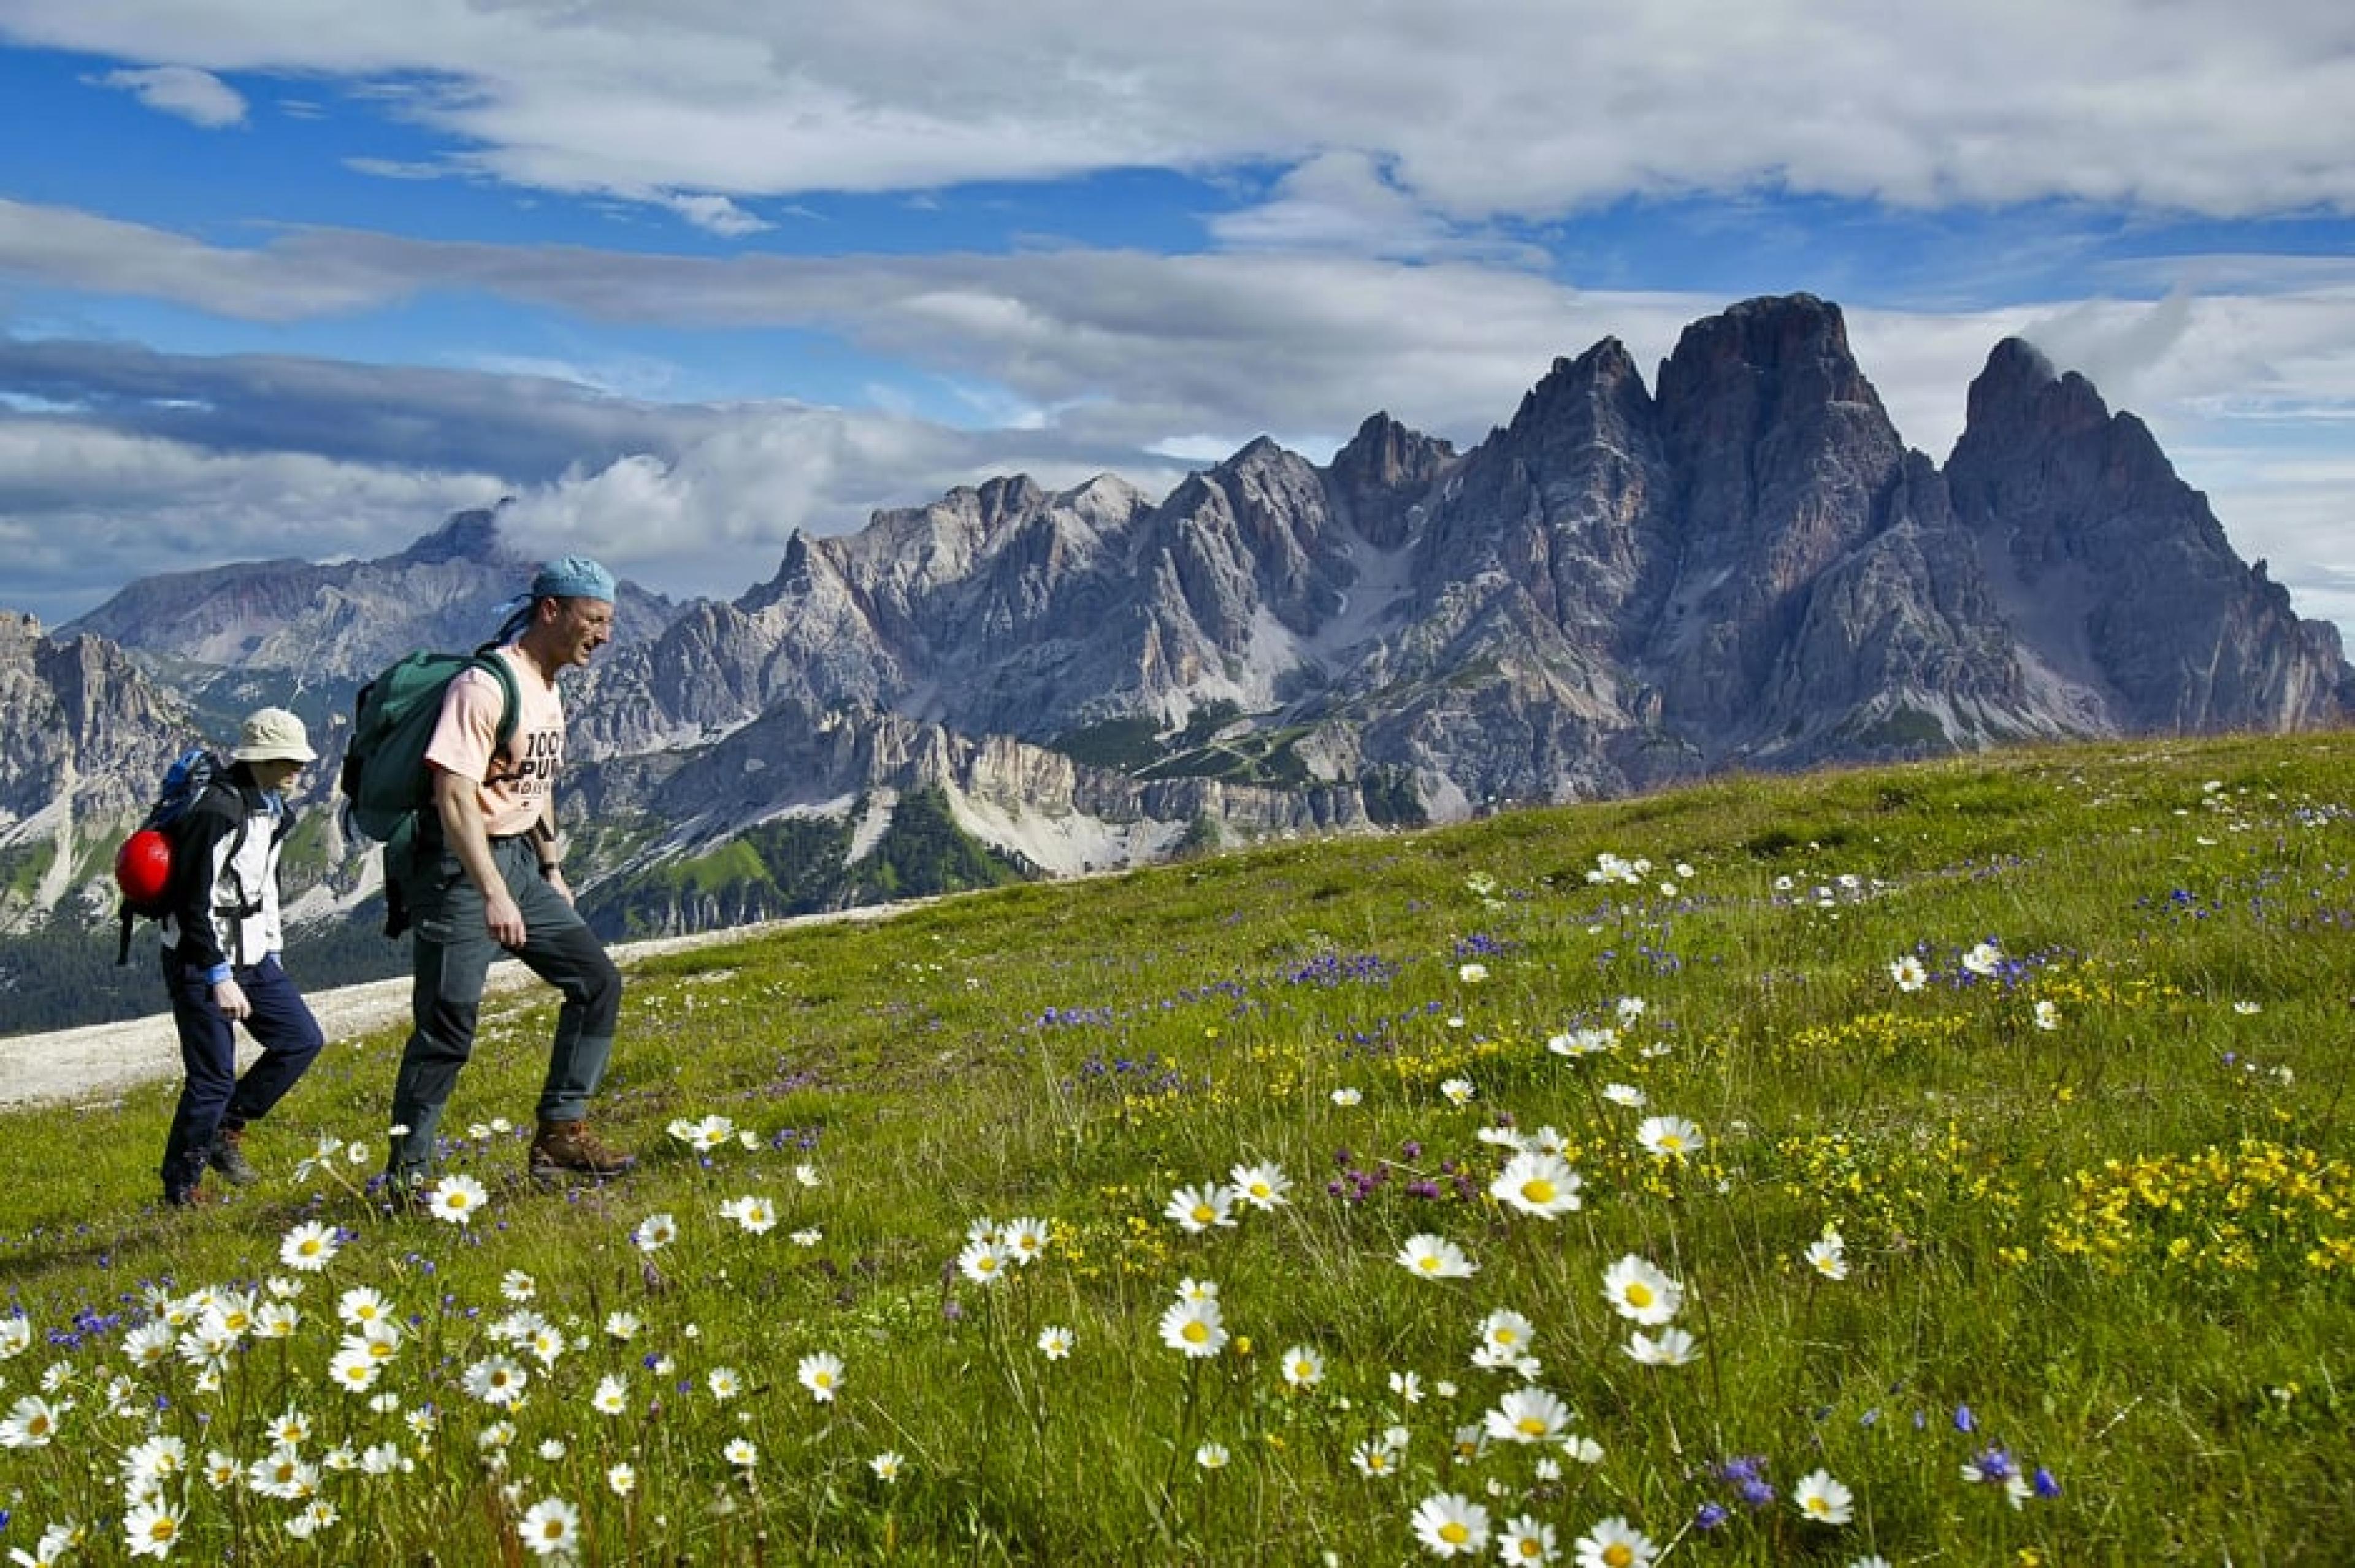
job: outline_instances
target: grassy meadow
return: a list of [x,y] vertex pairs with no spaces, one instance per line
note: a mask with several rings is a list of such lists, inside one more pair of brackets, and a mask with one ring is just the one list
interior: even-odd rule
[[522,1178],[550,1006],[495,1002],[445,1126],[453,1141],[433,1213],[392,1214],[371,1196],[400,1030],[338,1041],[248,1147],[268,1178],[198,1212],[165,1211],[155,1189],[171,1085],[111,1105],[0,1117],[0,1552],[9,1563],[922,1563],[1967,1564],[2344,1564],[2355,1555],[2355,1148],[2347,1098],[2355,1010],[2355,736],[2050,749],[1803,779],[1735,779],[1632,801],[1517,812],[1451,829],[1263,847],[1103,880],[970,894],[869,923],[801,926],[636,965],[597,1128],[645,1157],[625,1180],[544,1192]]

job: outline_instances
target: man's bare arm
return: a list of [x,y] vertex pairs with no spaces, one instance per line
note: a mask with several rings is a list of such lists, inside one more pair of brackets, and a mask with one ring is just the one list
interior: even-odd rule
[[474,782],[438,767],[434,771],[435,801],[445,841],[459,860],[464,872],[484,896],[486,929],[503,946],[518,947],[526,941],[525,923],[496,866]]

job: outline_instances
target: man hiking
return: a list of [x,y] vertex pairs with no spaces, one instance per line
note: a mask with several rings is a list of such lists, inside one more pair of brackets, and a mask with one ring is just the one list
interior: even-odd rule
[[559,856],[553,794],[563,751],[564,717],[555,681],[565,668],[585,665],[612,635],[616,588],[612,573],[586,556],[568,556],[541,567],[487,656],[505,661],[516,689],[515,723],[504,745],[497,741],[507,699],[496,675],[474,667],[451,680],[425,756],[432,773],[433,808],[421,813],[406,884],[414,933],[413,1029],[404,1049],[394,1093],[389,1174],[396,1203],[413,1202],[436,1168],[437,1129],[459,1072],[471,1055],[488,966],[508,952],[562,994],[527,1166],[534,1179],[554,1179],[570,1171],[602,1179],[632,1169],[634,1158],[601,1144],[585,1126],[586,1109],[611,1056],[623,987],[620,972],[574,906]]
[[[259,1179],[241,1144],[248,1125],[264,1117],[302,1076],[325,1044],[321,1028],[281,963],[283,936],[278,874],[281,849],[293,821],[282,791],[314,754],[300,718],[281,708],[262,708],[246,718],[229,768],[195,799],[173,828],[172,874],[161,923],[161,964],[181,1049],[185,1076],[160,1170],[166,1201],[177,1207],[207,1200],[200,1185],[208,1166],[239,1187]],[[263,1051],[240,1080],[236,1072],[236,1026],[241,1022]]]

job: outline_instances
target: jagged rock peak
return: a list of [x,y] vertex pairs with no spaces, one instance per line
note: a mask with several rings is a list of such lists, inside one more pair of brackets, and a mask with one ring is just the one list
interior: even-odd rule
[[1971,384],[1967,396],[1966,432],[2017,432],[2024,426],[2035,430],[2042,439],[2054,434],[2083,434],[2101,429],[2112,417],[2098,389],[2078,372],[2061,372],[2039,348],[2019,337],[2008,337],[1996,345],[1979,376]]
[[1574,359],[1557,356],[1549,371],[1523,397],[1509,428],[1518,433],[1554,421],[1561,411],[1579,401],[1614,395],[1632,383],[1640,386],[1640,375],[1623,344],[1615,337],[1604,337]]
[[1348,443],[1337,453],[1327,473],[1327,487],[1340,508],[1364,538],[1380,549],[1390,549],[1403,541],[1412,528],[1417,503],[1424,492],[1457,461],[1453,444],[1412,430],[1383,411],[1369,416]]
[[1293,460],[1294,455],[1269,436],[1263,434],[1256,437],[1216,467],[1220,471],[1235,471]]
[[1350,441],[1335,454],[1329,471],[1346,485],[1387,487],[1428,481],[1455,453],[1451,442],[1427,436],[1398,421],[1384,411],[1369,416]]
[[509,505],[512,497],[502,498],[494,507],[471,509],[454,514],[439,529],[417,540],[396,560],[405,563],[437,564],[459,560],[496,564],[512,559],[511,552],[503,549],[497,525],[498,514]]
[[986,532],[994,534],[1010,518],[1024,518],[1046,501],[1046,493],[1026,474],[994,476],[985,481],[975,493],[980,520]]
[[2018,336],[2009,336],[1999,341],[1991,351],[1981,377],[2004,381],[2020,381],[2038,386],[2059,379],[2060,373],[2049,357],[2030,342]]
[[1733,379],[1750,382],[1756,388],[1749,400],[1762,415],[1809,402],[1856,402],[1880,406],[1878,398],[1855,360],[1839,308],[1809,293],[1752,299],[1688,325],[1659,373],[1657,397],[1665,407],[1700,400]]

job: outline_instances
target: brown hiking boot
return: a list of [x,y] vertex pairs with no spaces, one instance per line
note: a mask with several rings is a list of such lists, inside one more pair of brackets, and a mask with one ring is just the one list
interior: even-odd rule
[[635,1157],[605,1147],[579,1121],[540,1123],[528,1154],[528,1173],[534,1179],[551,1180],[569,1173],[587,1175],[601,1179],[622,1175],[635,1168]]
[[206,1157],[209,1167],[231,1185],[241,1187],[250,1186],[260,1179],[260,1172],[247,1158],[242,1148],[245,1128],[222,1127],[217,1133]]

